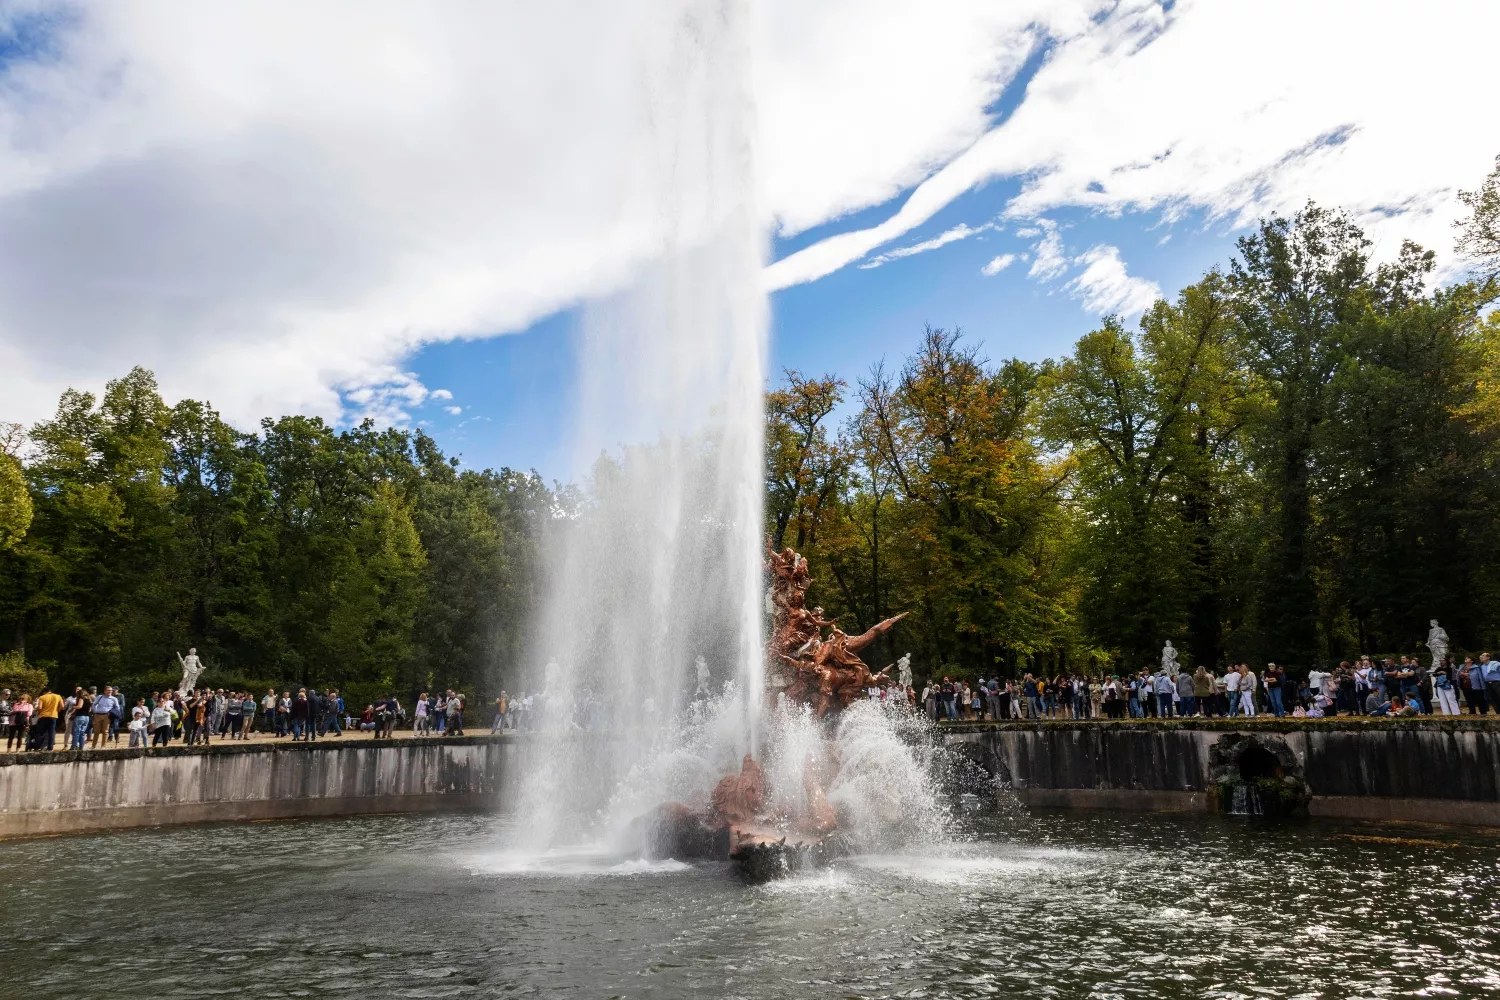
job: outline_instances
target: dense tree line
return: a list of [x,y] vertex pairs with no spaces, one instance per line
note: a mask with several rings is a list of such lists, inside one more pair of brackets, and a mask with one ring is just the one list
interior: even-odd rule
[[425,433],[360,426],[340,431],[315,418],[296,416],[264,421],[257,435],[237,432],[201,401],[165,406],[151,374],[138,368],[107,387],[102,397],[69,390],[53,418],[29,430],[25,462],[0,461],[8,480],[0,509],[17,511],[0,531],[0,626],[28,661],[62,684],[176,675],[175,654],[195,645],[219,685],[235,680],[389,688],[488,685],[496,666],[518,660],[531,612],[537,526],[550,512],[554,494],[534,475],[460,470]]
[[[1054,362],[990,361],[957,331],[927,329],[900,367],[880,363],[855,381],[790,373],[767,397],[766,533],[810,557],[816,599],[851,632],[902,610],[909,615],[875,654],[878,667],[911,649],[922,667],[969,674],[1149,662],[1169,637],[1192,663],[1268,659],[1299,668],[1357,653],[1410,651],[1437,616],[1462,650],[1497,644],[1500,626],[1500,314],[1488,310],[1500,289],[1500,164],[1481,189],[1465,193],[1460,247],[1476,264],[1472,281],[1434,288],[1432,254],[1407,245],[1392,263],[1372,265],[1367,239],[1345,215],[1311,205],[1291,219],[1270,219],[1240,241],[1236,258],[1146,312],[1134,331],[1111,316]],[[303,683],[372,691],[453,685],[477,692],[520,681],[536,612],[542,534],[592,510],[587,493],[544,485],[536,474],[463,470],[420,430],[332,427],[315,418],[288,416],[242,434],[197,400],[166,406],[149,372],[136,369],[95,396],[69,390],[52,418],[32,428],[0,427],[0,642],[60,683],[175,679],[175,653],[194,645],[221,683]],[[591,489],[607,489],[626,466],[604,459]]]
[[[1360,652],[1410,652],[1435,616],[1466,650],[1500,641],[1500,317],[1486,311],[1495,297],[1495,174],[1485,188],[1464,197],[1475,214],[1464,234],[1480,265],[1472,282],[1432,288],[1433,254],[1407,244],[1392,263],[1372,265],[1368,240],[1346,215],[1311,205],[1294,217],[1270,219],[1239,241],[1236,259],[1146,312],[1133,332],[1111,316],[1058,361],[990,363],[957,332],[928,329],[898,372],[880,364],[854,383],[793,373],[768,397],[768,531],[809,554],[818,600],[849,628],[860,629],[899,609],[910,613],[882,652],[889,659],[910,648],[927,665],[964,673],[1152,662],[1168,637],[1194,662],[1273,661],[1304,668]],[[831,422],[842,407],[853,411],[837,428]]]

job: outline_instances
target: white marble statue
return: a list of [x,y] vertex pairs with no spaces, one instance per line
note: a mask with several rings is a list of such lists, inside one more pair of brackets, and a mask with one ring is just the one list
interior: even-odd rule
[[1449,637],[1445,630],[1439,625],[1437,619],[1431,619],[1429,633],[1425,643],[1432,655],[1432,665],[1435,667],[1441,664],[1443,658],[1449,652]]
[[178,694],[184,697],[196,687],[196,683],[204,668],[199,658],[196,654],[196,649],[190,647],[188,655],[184,657],[178,652],[177,657],[182,668],[183,674],[178,690]]
[[896,665],[899,685],[905,688],[911,688],[913,683],[911,664],[911,654],[908,652],[899,658]]
[[709,668],[703,655],[698,655],[694,662],[697,679],[697,685],[694,696],[695,699],[701,697],[706,698],[711,696]]
[[1161,654],[1161,670],[1171,676],[1175,677],[1179,670],[1178,655],[1170,640],[1167,640]]

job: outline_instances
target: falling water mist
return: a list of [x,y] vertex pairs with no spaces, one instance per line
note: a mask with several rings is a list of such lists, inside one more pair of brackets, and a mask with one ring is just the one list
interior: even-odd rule
[[704,805],[714,785],[749,753],[763,761],[775,797],[801,796],[809,769],[832,782],[826,790],[842,821],[863,832],[936,828],[927,763],[900,735],[895,713],[859,705],[833,728],[796,707],[762,705],[765,644],[763,546],[764,361],[768,311],[761,275],[766,245],[756,179],[749,5],[741,0],[677,0],[666,17],[639,31],[641,119],[630,155],[636,180],[626,211],[662,237],[659,256],[624,291],[588,306],[583,323],[575,443],[578,467],[589,469],[579,509],[558,512],[546,551],[545,593],[526,690],[539,693],[514,798],[522,853],[620,843],[630,820],[667,801]]
[[[555,845],[598,830],[615,789],[662,752],[699,690],[695,659],[704,658],[719,717],[712,746],[699,746],[699,763],[670,784],[710,783],[755,746],[762,648],[761,565],[763,402],[767,307],[761,276],[765,250],[755,166],[749,7],[740,0],[680,0],[654,7],[631,43],[640,47],[638,78],[640,116],[634,148],[624,149],[635,178],[625,212],[661,236],[658,258],[625,291],[586,307],[581,340],[575,439],[576,466],[589,469],[583,507],[556,519],[547,550],[547,577],[528,690],[542,691],[536,722],[542,732],[518,791],[525,838],[533,846]],[[671,787],[664,794],[692,793],[693,787]]]

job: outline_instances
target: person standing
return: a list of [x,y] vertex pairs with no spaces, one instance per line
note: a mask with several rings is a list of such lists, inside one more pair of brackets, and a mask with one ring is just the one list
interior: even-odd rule
[[29,694],[23,692],[11,706],[10,717],[10,724],[6,732],[7,740],[6,751],[11,750],[12,744],[17,751],[25,751],[27,747],[27,737],[34,707],[30,700]]
[[1157,713],[1160,718],[1165,719],[1172,717],[1173,697],[1176,692],[1176,684],[1175,679],[1169,676],[1166,668],[1162,668],[1153,681],[1156,697]]
[[463,730],[463,699],[461,694],[449,691],[448,695],[447,716],[447,730],[449,735],[460,736],[464,735]]
[[151,709],[148,725],[151,731],[151,746],[167,746],[170,741],[174,721],[171,701],[164,698],[158,701],[155,707]]
[[138,745],[144,749],[148,744],[149,733],[148,729],[150,710],[146,706],[146,698],[139,698],[131,711],[131,720],[129,724],[129,747],[133,748]]
[[1432,685],[1439,714],[1456,716],[1461,714],[1458,703],[1458,672],[1449,657],[1445,655],[1440,663],[1436,665],[1432,674]]
[[325,710],[325,698],[314,688],[309,688],[307,692],[307,721],[305,742],[316,742],[318,725],[321,721],[322,714]]
[[93,699],[89,693],[83,691],[80,687],[72,707],[71,736],[70,748],[74,750],[84,750],[90,726]]
[[42,692],[36,698],[36,720],[33,724],[33,741],[38,750],[54,750],[57,739],[57,720],[63,713],[63,696],[43,685]]
[[1285,699],[1284,690],[1286,679],[1284,672],[1272,661],[1267,664],[1264,674],[1263,681],[1265,687],[1268,705],[1273,715],[1279,719],[1285,716]]
[[1198,714],[1198,706],[1196,690],[1196,683],[1194,675],[1189,673],[1184,664],[1181,668],[1176,680],[1176,686],[1178,698],[1178,711],[1180,716],[1189,717]]
[[1223,678],[1227,703],[1227,717],[1233,717],[1238,714],[1242,703],[1239,694],[1242,675],[1238,667],[1230,666]]
[[227,738],[231,740],[237,739],[241,735],[242,707],[243,703],[238,691],[230,691],[227,697],[220,694],[219,698],[224,706],[224,716],[223,731]]
[[1248,668],[1248,664],[1241,663],[1241,672],[1239,685],[1241,714],[1247,717],[1254,717],[1256,713],[1256,704],[1255,699],[1257,680],[1256,675]]
[[343,728],[344,702],[338,690],[330,688],[322,697],[325,720],[323,729],[320,735],[326,735],[330,732],[338,736],[343,736]]
[[205,688],[190,705],[188,710],[192,725],[192,730],[187,740],[189,746],[199,743],[209,745],[212,729],[211,723],[213,704],[213,694]]
[[1356,712],[1363,715],[1365,705],[1371,692],[1370,678],[1371,666],[1368,656],[1361,656],[1357,662],[1354,671],[1354,680]]
[[1479,668],[1484,681],[1485,696],[1487,704],[1500,714],[1500,661],[1493,660],[1489,651],[1482,651],[1480,655]]
[[1388,701],[1388,684],[1387,673],[1390,668],[1392,661],[1388,658],[1382,662],[1371,661],[1369,676],[1371,692],[1379,703],[1384,703]]
[[269,734],[277,733],[277,712],[278,700],[274,688],[269,688],[260,702],[262,721],[262,732]]
[[1485,689],[1483,668],[1473,660],[1473,656],[1466,656],[1462,666],[1463,688],[1469,714],[1487,714],[1488,708]]

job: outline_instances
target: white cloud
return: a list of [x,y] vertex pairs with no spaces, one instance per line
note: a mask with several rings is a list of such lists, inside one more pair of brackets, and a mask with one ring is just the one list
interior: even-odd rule
[[[1034,257],[1027,277],[1044,282],[1055,280],[1067,271],[1069,264],[1065,253],[1061,235],[1055,223],[1046,219],[1040,219],[1036,221],[1044,234],[1041,240],[1033,245],[1032,250]],[[1036,228],[1027,231],[1036,232]]]
[[[66,385],[94,388],[138,363],[156,370],[168,397],[207,397],[242,426],[267,413],[308,412],[332,418],[405,412],[346,392],[380,388],[422,344],[513,331],[560,308],[619,290],[667,244],[705,224],[693,210],[733,211],[716,203],[663,211],[681,157],[698,149],[694,103],[706,88],[753,102],[762,218],[790,233],[892,197],[970,146],[992,123],[985,111],[1033,49],[1043,25],[1070,26],[1104,0],[1075,0],[1056,13],[1045,0],[999,5],[983,0],[938,0],[915,17],[906,0],[771,1],[728,8],[701,0],[619,4],[588,0],[511,4],[227,0],[207,5],[125,0],[60,9],[52,0],[15,0],[0,6],[0,34],[28,37],[0,57],[0,417],[30,421],[48,413]],[[705,31],[724,31],[723,10],[746,13],[744,73],[693,74]]]
[[995,228],[991,222],[975,228],[963,224],[953,227],[930,239],[910,246],[898,248],[873,258],[859,265],[860,269],[871,269],[892,261],[936,249],[948,244]]
[[448,414],[456,416],[462,412],[462,407],[455,405],[453,406],[448,406],[443,408]]
[[[228,0],[210,5],[128,0],[61,8],[52,0],[15,0],[0,7],[0,35],[55,30],[40,46],[12,45],[0,59],[0,419],[33,420],[48,413],[65,385],[94,388],[138,363],[157,370],[167,396],[209,398],[239,424],[289,411],[401,421],[424,390],[402,361],[425,343],[513,331],[559,308],[619,290],[674,236],[704,220],[661,211],[688,93],[678,69],[705,2],[498,4]],[[1313,199],[1354,208],[1387,254],[1408,235],[1449,256],[1456,188],[1476,185],[1496,153],[1489,76],[1500,5],[1463,0],[1363,9],[1281,0],[1246,5],[1180,0],[1167,11],[1149,0],[935,0],[918,10],[905,0],[770,0],[754,5],[746,73],[730,80],[754,106],[761,218],[790,234],[911,192],[883,223],[822,239],[766,269],[768,288],[809,281],[872,255],[989,179],[1022,178],[1008,217],[1026,221],[1065,207],[1177,217],[1198,209],[1233,225]],[[987,110],[1045,39],[1054,46],[1013,116],[997,126]],[[1039,231],[1030,272],[1057,281],[1064,250]]]
[[1006,253],[994,257],[981,268],[981,273],[988,277],[996,275],[1011,265],[1018,258],[1012,253]]
[[1108,14],[1068,32],[1051,25],[1055,45],[1016,112],[916,187],[895,214],[869,229],[840,233],[778,262],[770,269],[773,288],[812,279],[844,266],[924,221],[963,193],[997,177],[1023,177],[1022,192],[1009,204],[1009,214],[1023,218],[1064,207],[1084,207],[1107,213],[1151,210],[1171,221],[1197,209],[1232,226],[1246,225],[1262,214],[1292,212],[1310,199],[1351,209],[1388,257],[1405,237],[1421,241],[1451,266],[1452,220],[1460,214],[1455,191],[1478,184],[1496,151],[1495,131],[1474,125],[1492,119],[1490,74],[1493,40],[1500,32],[1500,4],[1442,0],[1418,8],[1388,3],[1357,17],[1344,5],[1275,0],[1249,5],[1182,0],[1167,10],[1152,0],[1121,0]]
[[1081,301],[1086,310],[1096,313],[1118,313],[1129,316],[1141,313],[1161,297],[1161,289],[1155,282],[1129,275],[1116,246],[1098,245],[1075,259],[1075,263],[1084,265],[1084,270],[1065,285],[1071,295]]
[[446,389],[439,389],[430,391],[429,398],[433,400],[449,400],[453,399],[453,395],[451,391]]

